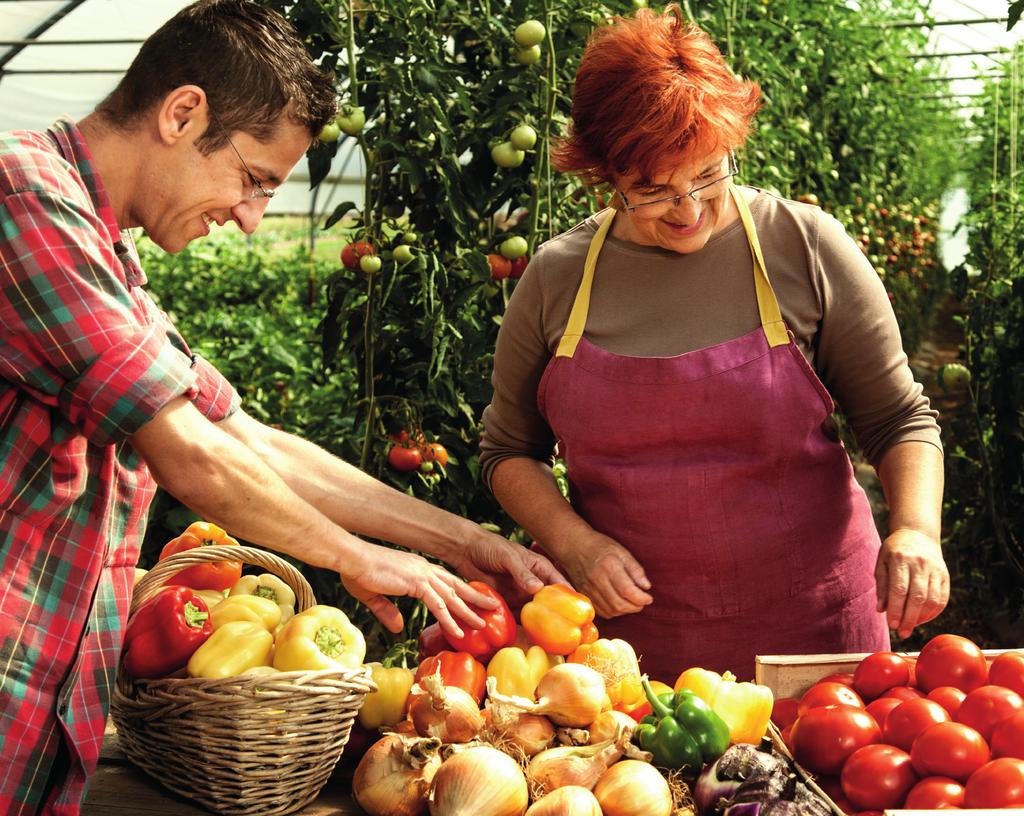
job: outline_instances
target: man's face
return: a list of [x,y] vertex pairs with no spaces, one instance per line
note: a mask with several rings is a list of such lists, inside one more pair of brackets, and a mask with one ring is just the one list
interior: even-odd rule
[[[157,173],[150,188],[156,191],[147,201],[138,202],[137,209],[143,216],[139,219],[151,240],[167,252],[178,252],[193,240],[209,233],[211,224],[221,225],[233,219],[246,234],[253,233],[261,220],[270,199],[252,196],[255,188],[249,173],[266,189],[273,190],[282,183],[307,150],[311,140],[307,129],[283,117],[273,138],[264,144],[245,132],[236,131],[230,134],[231,143],[205,156],[200,152],[193,139],[182,141]],[[196,127],[197,137],[205,129]]]

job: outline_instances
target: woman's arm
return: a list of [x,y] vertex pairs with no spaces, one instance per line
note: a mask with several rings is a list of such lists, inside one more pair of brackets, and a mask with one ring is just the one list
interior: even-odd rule
[[944,609],[949,597],[950,580],[941,549],[941,510],[944,478],[942,452],[930,443],[910,441],[894,445],[883,454],[878,471],[890,510],[889,533],[880,550],[875,572],[879,611],[886,611],[890,627],[902,638],[908,637],[916,626],[933,619]]

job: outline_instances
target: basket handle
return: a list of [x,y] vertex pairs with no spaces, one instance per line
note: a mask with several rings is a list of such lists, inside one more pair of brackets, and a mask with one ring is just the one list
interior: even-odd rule
[[158,593],[165,583],[177,573],[189,567],[216,561],[241,561],[245,564],[261,567],[280,578],[295,592],[298,613],[316,604],[312,588],[302,574],[289,563],[271,552],[245,546],[225,545],[195,547],[170,556],[160,561],[140,579],[133,590],[129,617],[144,603]]

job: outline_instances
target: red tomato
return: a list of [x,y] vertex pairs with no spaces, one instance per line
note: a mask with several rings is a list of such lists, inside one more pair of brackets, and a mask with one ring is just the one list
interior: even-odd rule
[[848,758],[842,769],[841,780],[843,792],[852,804],[860,810],[873,809],[881,810],[901,806],[908,792],[919,781],[908,753],[894,746],[882,744],[872,744],[860,748]]
[[1010,757],[1024,759],[1024,712],[1016,712],[996,725],[993,731],[990,743],[993,757]]
[[780,731],[785,729],[792,725],[796,720],[798,716],[798,700],[794,698],[779,698],[774,701],[771,716],[771,720]]
[[881,694],[879,699],[883,698],[890,697],[903,701],[919,698],[925,696],[923,692],[915,688],[907,686],[897,686],[887,690]]
[[876,721],[884,733],[888,717],[894,709],[906,702],[894,697],[880,697],[867,705],[866,710]]
[[990,760],[990,751],[984,740],[976,730],[960,723],[952,722],[943,722],[929,726],[914,741],[910,753],[916,771],[922,776],[947,776],[963,782],[976,770]]
[[423,461],[436,462],[443,467],[447,465],[448,461],[448,453],[446,449],[442,444],[436,442],[422,446],[421,450]]
[[993,760],[980,768],[968,779],[965,792],[964,806],[968,809],[996,809],[1016,807],[1024,807],[1024,760],[1006,757]]
[[800,699],[798,705],[798,713],[800,717],[812,708],[831,705],[847,705],[864,708],[863,702],[852,688],[844,684],[832,681],[816,682]]
[[953,686],[967,692],[986,684],[988,676],[988,664],[980,648],[967,638],[950,634],[942,634],[931,639],[921,651],[917,659],[916,671],[918,687],[926,693],[940,686]]
[[840,683],[844,685],[852,687],[854,678],[854,672],[837,672],[821,678],[817,681],[818,683],[827,682],[831,682]]
[[938,776],[931,776],[923,779],[914,786],[908,794],[903,807],[907,809],[959,809],[963,807],[965,790],[962,784],[951,778]]
[[853,688],[865,701],[873,700],[892,687],[909,685],[910,669],[908,662],[900,656],[892,652],[877,652],[864,658],[854,671]]
[[994,729],[997,724],[1011,715],[1024,709],[1024,701],[1015,691],[996,685],[984,685],[967,694],[957,713],[956,720],[977,730],[986,741],[990,740]]
[[933,700],[943,706],[954,719],[959,708],[966,696],[966,693],[959,689],[952,686],[941,686],[934,689],[928,693],[927,698]]
[[393,469],[403,472],[410,472],[418,469],[422,463],[422,455],[419,449],[415,447],[408,447],[401,445],[393,445],[389,451],[388,456],[388,461]]
[[860,747],[881,741],[881,732],[875,721],[863,708],[847,705],[832,705],[812,708],[800,717],[793,726],[791,736],[795,758],[808,769],[817,773],[838,773],[849,756]]
[[492,253],[487,256],[491,272],[491,276],[492,280],[501,280],[510,276],[511,272],[511,261],[500,254]]
[[1024,698],[1024,652],[1015,651],[1001,654],[994,659],[989,670],[989,683],[1002,686],[1013,690]]
[[511,260],[509,277],[513,279],[520,279],[528,264],[529,260],[528,256],[524,255]]
[[343,264],[348,268],[354,270],[359,268],[359,261],[361,257],[375,255],[375,248],[368,242],[359,241],[347,244],[341,252],[341,259]]
[[941,722],[949,722],[951,718],[948,712],[939,704],[924,697],[901,702],[889,715],[883,730],[883,738],[885,742],[906,751],[910,750],[914,740],[928,726]]

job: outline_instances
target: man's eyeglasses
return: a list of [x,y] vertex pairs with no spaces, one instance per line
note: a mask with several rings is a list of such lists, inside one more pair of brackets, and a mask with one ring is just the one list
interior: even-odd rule
[[231,140],[226,129],[224,128],[219,119],[212,109],[208,107],[211,117],[238,158],[250,180],[251,186],[248,193],[249,199],[260,199],[264,198],[269,199],[275,195],[276,190],[266,188],[252,172]]
[[649,194],[639,193],[631,193],[629,197],[620,191],[619,194],[629,212],[641,218],[657,218],[677,206],[683,198],[687,197],[697,202],[713,199],[723,194],[729,186],[726,182],[738,173],[738,167],[734,153],[730,151],[727,157],[727,171],[724,175],[694,187],[686,193],[662,197],[660,190]]

